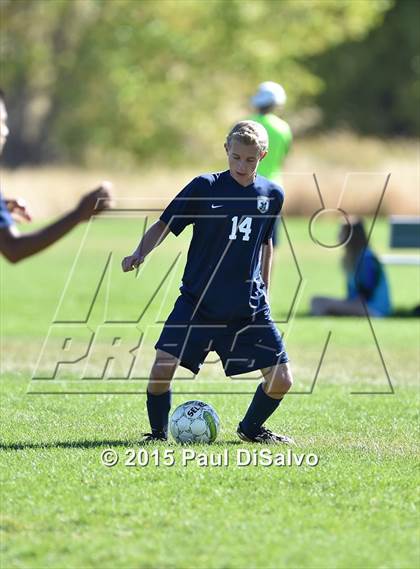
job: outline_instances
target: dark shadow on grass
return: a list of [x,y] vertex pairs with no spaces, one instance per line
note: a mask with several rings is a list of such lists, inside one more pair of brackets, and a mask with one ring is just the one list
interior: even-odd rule
[[135,440],[99,440],[61,441],[57,441],[49,443],[41,443],[43,442],[31,443],[21,442],[6,444],[0,443],[0,450],[14,450],[37,449],[66,448],[87,448],[110,447],[114,447],[123,446],[123,447],[139,445],[139,440]]
[[[92,448],[106,448],[115,447],[134,448],[142,446],[140,440],[105,440],[91,441],[87,440],[73,441],[57,441],[49,443],[35,442],[37,443],[25,442],[21,442],[6,444],[0,442],[0,450],[10,451],[8,450],[16,451],[30,449],[47,449],[62,448],[66,449],[77,448],[87,449]],[[240,440],[222,440],[209,444],[208,447],[218,447],[235,446],[243,444]],[[149,445],[151,449],[155,446],[169,446],[182,448],[188,446],[194,447],[197,446],[202,446],[202,443],[189,445],[178,445],[173,441],[169,440]]]
[[419,318],[420,316],[420,305],[417,305],[417,306],[411,309],[399,308],[395,309],[390,316],[390,318]]
[[236,440],[229,440],[217,441],[213,443],[211,443],[211,446],[216,446],[223,447],[227,445],[237,446],[239,445],[243,445],[244,443],[245,442],[238,439],[234,439]]

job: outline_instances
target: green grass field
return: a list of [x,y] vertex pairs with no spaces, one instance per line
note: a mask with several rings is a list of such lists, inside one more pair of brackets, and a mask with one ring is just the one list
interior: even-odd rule
[[[314,294],[344,295],[344,282],[339,267],[340,251],[323,249],[310,241],[305,219],[285,220],[300,269],[295,266],[284,233],[276,256],[270,295],[273,314],[284,333],[295,376],[294,388],[270,422],[270,426],[293,436],[297,442],[296,453],[314,453],[320,458],[317,467],[235,466],[237,449],[255,449],[235,438],[236,425],[247,406],[251,392],[256,388],[256,373],[244,380],[225,378],[219,363],[208,363],[195,381],[181,369],[174,387],[174,406],[195,394],[215,407],[221,419],[221,432],[216,445],[194,449],[207,454],[228,450],[231,461],[228,467],[181,466],[181,448],[170,442],[155,448],[174,450],[175,466],[124,466],[127,448],[137,449],[141,433],[148,430],[144,396],[145,380],[153,359],[153,344],[162,326],[154,323],[165,318],[175,299],[185,257],[188,234],[177,239],[172,236],[150,258],[137,277],[119,272],[120,259],[134,248],[143,223],[141,217],[104,218],[77,230],[43,255],[13,267],[0,260],[2,303],[1,460],[1,566],[5,568],[47,567],[206,568],[376,568],[415,569],[420,563],[417,503],[419,324],[415,318],[392,318],[372,322],[386,371],[366,319],[314,319],[307,316],[309,298]],[[403,311],[419,303],[420,276],[416,267],[387,267],[394,305]],[[124,375],[127,358],[105,368],[112,333],[131,343],[145,332],[134,380],[112,379]],[[36,377],[53,377],[59,344],[67,334],[73,338],[70,352],[74,360],[86,350],[86,329],[95,330],[106,321],[84,369],[81,362],[62,365],[54,379],[32,380]],[[380,219],[373,233],[374,249],[386,253],[387,223]],[[101,452],[109,447],[118,453],[121,461],[111,469],[101,465]],[[336,229],[331,222],[320,222],[316,236],[332,243]],[[320,359],[329,332],[331,337],[321,366]],[[49,329],[54,321],[46,347],[36,365]],[[395,392],[391,395],[386,370]],[[181,253],[172,273],[166,274]],[[164,283],[154,297],[156,284]]]

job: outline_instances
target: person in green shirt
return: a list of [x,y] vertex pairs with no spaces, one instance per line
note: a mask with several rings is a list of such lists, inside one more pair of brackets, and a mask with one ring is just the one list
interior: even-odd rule
[[[256,93],[251,99],[251,103],[257,111],[248,118],[261,124],[267,130],[269,139],[269,146],[268,153],[260,163],[258,167],[257,173],[277,183],[282,184],[281,175],[285,159],[290,149],[292,138],[292,132],[287,122],[278,117],[275,113],[276,108],[284,105],[286,101],[286,94],[282,86],[277,83],[271,81],[267,81],[260,84]],[[276,239],[277,227],[273,239],[274,246],[278,240]]]

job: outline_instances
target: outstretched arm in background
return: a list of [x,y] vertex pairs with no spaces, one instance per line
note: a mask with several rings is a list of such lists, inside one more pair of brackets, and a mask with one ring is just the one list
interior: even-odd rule
[[34,232],[28,233],[21,235],[15,225],[11,225],[7,227],[0,229],[0,251],[11,263],[16,263],[43,250],[57,241],[82,221],[86,221],[93,215],[95,215],[110,207],[110,202],[111,198],[109,190],[111,185],[107,182],[103,182],[101,186],[83,197],[76,208],[46,227]]
[[166,224],[162,221],[158,220],[147,230],[133,254],[124,258],[122,262],[122,268],[123,272],[128,272],[137,268],[144,260],[147,255],[166,238],[170,230]]

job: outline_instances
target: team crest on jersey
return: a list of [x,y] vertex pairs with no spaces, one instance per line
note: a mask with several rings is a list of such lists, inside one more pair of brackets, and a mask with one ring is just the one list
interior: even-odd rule
[[257,209],[263,214],[267,212],[269,208],[269,198],[265,196],[261,196],[257,198]]

